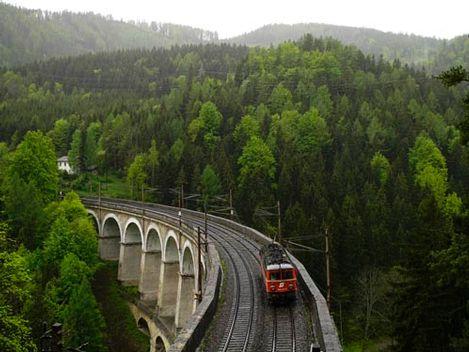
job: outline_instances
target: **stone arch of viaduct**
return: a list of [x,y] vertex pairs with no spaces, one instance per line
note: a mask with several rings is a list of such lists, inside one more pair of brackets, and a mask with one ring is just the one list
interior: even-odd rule
[[[204,286],[198,287],[198,274],[205,280],[206,257],[203,250],[201,254],[202,262],[200,274],[197,261],[198,256],[196,238],[186,234],[177,226],[166,221],[143,215],[137,216],[129,212],[103,208],[95,209],[88,207],[87,211],[94,221],[98,234],[98,245],[100,257],[105,260],[118,261],[118,280],[124,285],[137,286],[140,296],[140,300],[155,308],[152,314],[139,310],[134,306],[132,310],[139,327],[144,326],[142,330],[150,335],[152,351],[166,351],[172,340],[164,330],[169,326],[172,334],[183,327],[197,307],[196,292],[202,292]],[[158,321],[170,322],[163,328],[158,327],[153,316],[158,316]]]

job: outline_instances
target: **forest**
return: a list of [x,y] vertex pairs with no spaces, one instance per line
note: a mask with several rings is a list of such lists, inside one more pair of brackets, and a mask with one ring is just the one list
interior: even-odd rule
[[338,40],[345,44],[354,45],[365,53],[378,57],[382,55],[384,59],[391,60],[398,59],[404,63],[420,66],[424,66],[433,73],[437,73],[447,68],[447,64],[452,65],[467,63],[469,59],[469,40],[467,35],[458,36],[450,40],[446,40],[409,34],[386,32],[373,29],[312,23],[302,23],[293,25],[279,24],[267,25],[248,33],[229,39],[230,43],[242,44],[252,46],[267,46],[272,44],[276,45],[289,40],[298,40],[306,34],[311,34],[316,37],[330,37]]
[[[284,238],[324,251],[324,230],[332,235],[333,301],[332,310],[347,351],[376,350],[381,347],[399,351],[467,351],[469,347],[469,251],[468,224],[469,176],[467,68],[461,66],[439,79],[399,61],[371,55],[333,39],[320,39],[307,35],[296,41],[265,48],[220,44],[174,46],[168,49],[137,49],[53,59],[0,71],[0,163],[2,235],[0,245],[3,266],[0,283],[20,292],[22,299],[11,303],[8,295],[0,297],[4,311],[0,313],[0,333],[11,328],[17,341],[0,341],[0,347],[14,351],[8,343],[29,348],[40,337],[37,316],[53,317],[69,325],[75,322],[73,314],[84,298],[92,309],[99,309],[90,287],[98,267],[92,225],[83,218],[84,211],[75,193],[69,193],[62,202],[57,199],[59,191],[96,192],[98,179],[104,184],[103,192],[109,196],[142,199],[142,189],[147,201],[177,204],[173,190],[183,186],[186,194],[201,194],[209,201],[216,195],[232,192],[238,220],[273,236],[276,230],[276,219],[259,216],[261,210],[280,202]],[[324,254],[298,253],[322,291],[325,287]],[[99,314],[92,314],[100,318],[94,331],[80,331],[66,342],[73,347],[86,335],[92,336],[93,350],[103,350],[105,319]],[[77,176],[57,175],[55,159],[67,154]],[[59,248],[60,236],[69,236],[69,248]],[[29,305],[31,294],[41,298],[41,305]],[[200,209],[198,202],[187,206]]]
[[20,8],[0,2],[0,66],[12,66],[59,56],[77,55],[89,52],[109,51],[128,48],[153,47],[167,47],[177,44],[200,43],[217,40],[217,33],[191,27],[167,23],[147,23],[127,22],[115,20],[110,16],[104,16],[92,13],[74,13],[65,11],[60,13]]
[[225,43],[250,46],[262,46],[277,45],[287,41],[297,41],[307,33],[319,38],[333,38],[347,45],[353,45],[364,52],[389,61],[397,59],[406,64],[422,67],[433,74],[437,74],[452,65],[462,65],[469,62],[469,38],[467,34],[446,40],[409,34],[385,32],[373,29],[313,23],[302,23],[290,25],[282,24],[267,25],[245,34],[231,38],[219,39],[216,32],[169,23],[120,21],[92,13],[51,12],[19,8],[0,2],[0,66],[15,66],[60,56],[66,56],[122,49],[143,48],[151,49],[176,45],[208,43],[218,44]]

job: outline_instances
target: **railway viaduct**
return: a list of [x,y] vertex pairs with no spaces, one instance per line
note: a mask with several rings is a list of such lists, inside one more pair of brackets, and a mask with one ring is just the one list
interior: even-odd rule
[[[302,293],[295,305],[286,307],[273,307],[266,305],[260,285],[257,252],[261,244],[270,240],[257,231],[223,218],[209,216],[208,240],[204,242],[196,228],[203,227],[203,214],[194,211],[153,204],[111,199],[83,198],[82,200],[98,231],[99,255],[104,260],[118,261],[118,279],[122,284],[138,287],[139,299],[134,299],[129,305],[139,328],[149,335],[151,351],[195,351],[210,328],[210,336],[201,350],[216,351],[342,351],[334,323],[330,315],[324,298],[301,263],[292,257],[298,269]],[[224,303],[216,307],[221,295]],[[200,240],[204,245],[198,246]]]

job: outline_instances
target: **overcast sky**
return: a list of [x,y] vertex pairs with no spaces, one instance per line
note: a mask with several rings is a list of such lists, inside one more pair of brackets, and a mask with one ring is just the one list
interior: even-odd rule
[[373,28],[386,31],[409,33],[442,38],[451,38],[457,35],[469,33],[469,0],[302,0],[189,0],[185,1],[179,0],[133,0],[129,1],[113,0],[3,0],[3,1],[28,8],[37,8],[58,11],[67,9],[75,12],[91,11],[105,15],[111,14],[116,19],[165,22],[189,25],[218,32],[221,39],[241,34],[271,23],[285,23],[312,22]]

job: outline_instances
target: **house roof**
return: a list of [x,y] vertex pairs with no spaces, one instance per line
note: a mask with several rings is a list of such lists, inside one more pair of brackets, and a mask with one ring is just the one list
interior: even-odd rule
[[68,156],[63,156],[59,158],[56,160],[59,162],[68,162]]

